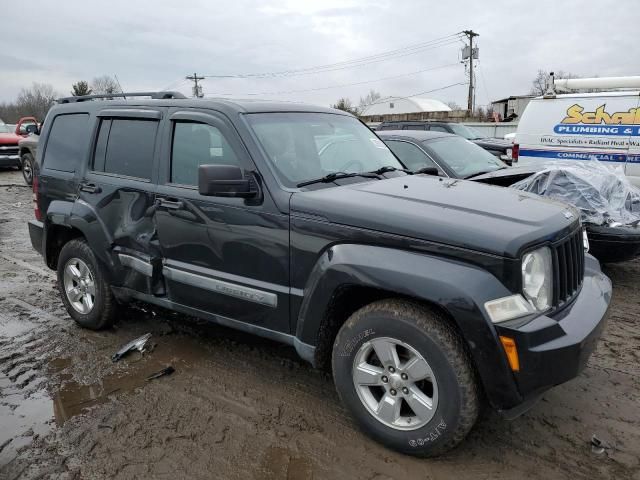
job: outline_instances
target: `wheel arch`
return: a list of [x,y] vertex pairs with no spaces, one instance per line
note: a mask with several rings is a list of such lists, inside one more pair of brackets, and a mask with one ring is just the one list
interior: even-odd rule
[[452,259],[403,250],[365,245],[343,244],[331,247],[318,260],[308,280],[296,327],[296,339],[315,347],[313,356],[314,366],[327,366],[338,330],[350,315],[363,306],[375,301],[387,298],[397,298],[423,305],[441,312],[459,334],[467,348],[477,371],[492,403],[501,405],[519,402],[519,396],[495,331],[483,311],[484,302],[512,294],[492,274],[478,267]]

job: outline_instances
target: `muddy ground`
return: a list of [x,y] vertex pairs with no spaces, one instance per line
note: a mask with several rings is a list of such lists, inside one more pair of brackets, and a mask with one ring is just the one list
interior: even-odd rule
[[[640,396],[639,261],[605,268],[614,283],[614,298],[608,327],[584,373],[578,378],[551,391],[527,414],[509,423],[493,413],[486,415],[460,447],[443,457],[431,460],[415,459],[386,450],[360,433],[339,403],[330,376],[300,361],[290,348],[160,310],[129,310],[113,329],[99,333],[80,329],[69,319],[57,294],[55,277],[30,246],[26,223],[32,216],[31,194],[16,171],[0,171],[0,479],[73,478],[152,478],[335,479],[339,478],[386,479],[582,478],[640,479]],[[115,364],[109,358],[124,342],[150,331],[156,349],[144,356],[134,354]],[[146,382],[145,377],[170,364],[177,370],[173,375]],[[594,433],[609,446],[601,455],[591,451],[590,440]]]

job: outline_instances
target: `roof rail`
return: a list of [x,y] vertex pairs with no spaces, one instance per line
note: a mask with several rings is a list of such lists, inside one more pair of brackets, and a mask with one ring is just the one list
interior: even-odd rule
[[60,98],[55,101],[61,104],[83,102],[85,101],[99,99],[105,99],[124,98],[125,100],[129,97],[150,97],[153,99],[184,99],[188,98],[181,93],[176,91],[160,91],[156,92],[127,92],[107,94],[102,94],[79,96],[75,96]]

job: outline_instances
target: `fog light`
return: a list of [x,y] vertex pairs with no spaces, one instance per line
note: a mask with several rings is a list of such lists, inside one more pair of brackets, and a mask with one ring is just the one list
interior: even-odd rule
[[485,303],[485,309],[490,318],[493,323],[497,323],[520,317],[532,313],[535,311],[529,302],[528,302],[520,295],[518,294],[489,301]]

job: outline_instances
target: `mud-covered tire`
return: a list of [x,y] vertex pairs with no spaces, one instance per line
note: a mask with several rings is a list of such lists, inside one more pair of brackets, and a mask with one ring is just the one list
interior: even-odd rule
[[[480,397],[476,375],[462,340],[442,314],[416,303],[390,299],[372,303],[356,311],[341,328],[334,343],[332,358],[333,375],[338,394],[357,422],[366,433],[389,448],[408,454],[425,457],[441,454],[453,448],[463,440],[477,420],[480,408]],[[424,358],[430,367],[437,385],[437,400],[431,419],[424,425],[412,430],[401,430],[385,424],[371,413],[358,392],[353,375],[357,353],[362,351],[376,339],[394,338],[411,347]]]
[[[62,300],[70,316],[82,327],[94,330],[104,329],[112,325],[116,314],[117,304],[109,285],[108,280],[101,265],[84,239],[73,239],[66,243],[61,250],[58,259],[57,270],[58,286]],[[93,306],[85,315],[74,308],[65,288],[64,272],[69,262],[75,259],[79,259],[89,268],[95,288]]]
[[23,179],[27,185],[32,185],[33,179],[33,175],[34,161],[33,156],[29,153],[24,153],[21,158],[19,167],[22,171]]

